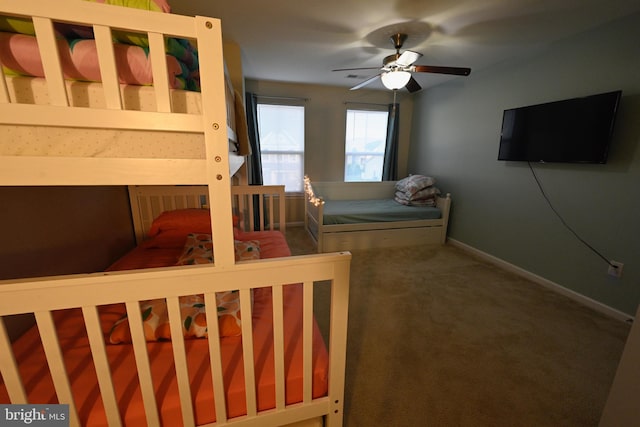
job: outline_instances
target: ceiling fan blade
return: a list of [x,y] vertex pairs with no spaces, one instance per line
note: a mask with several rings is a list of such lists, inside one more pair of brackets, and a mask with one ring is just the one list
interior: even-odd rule
[[412,65],[412,71],[417,72],[435,73],[442,74],[449,74],[454,75],[467,76],[471,73],[471,68],[459,67],[432,66],[427,65]]
[[403,67],[409,66],[419,59],[422,55],[421,53],[411,51],[407,50],[408,51],[405,51],[398,57],[396,61],[395,60],[396,65]]
[[369,84],[374,82],[376,79],[380,78],[380,74],[377,75],[372,77],[362,82],[355,86],[350,88],[350,90],[356,90],[361,88]]
[[411,93],[413,93],[421,90],[422,88],[416,80],[412,77],[411,77],[409,81],[405,86],[407,90]]
[[339,71],[349,71],[368,70],[380,70],[380,67],[368,67],[363,68],[349,68],[335,69],[331,70],[334,72]]

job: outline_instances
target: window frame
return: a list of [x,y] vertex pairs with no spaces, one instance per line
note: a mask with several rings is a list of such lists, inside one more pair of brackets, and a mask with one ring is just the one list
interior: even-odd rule
[[[384,104],[358,104],[351,107],[348,103],[345,112],[344,154],[343,177],[344,182],[381,182],[383,172],[385,155],[386,153],[386,134],[388,127],[388,106]],[[352,151],[353,152],[347,151],[347,133],[349,129],[349,111],[362,112],[369,112],[384,113],[386,116],[385,129],[382,141],[383,141],[384,145],[382,153],[363,151],[358,152]],[[379,157],[382,159],[382,167],[380,171],[379,179],[375,180],[348,180],[348,176],[349,158],[358,155],[369,155]]]
[[[284,183],[271,184],[274,185],[285,185],[285,192],[288,194],[298,194],[304,192],[304,175],[305,163],[306,141],[306,99],[281,97],[257,96],[256,99],[256,105],[258,110],[260,109],[260,105],[268,105],[290,107],[302,107],[303,111],[303,118],[302,122],[303,132],[302,151],[282,150],[265,150],[262,144],[262,135],[260,135],[261,145],[260,149],[261,161],[264,154],[283,155],[289,155],[300,156],[300,171],[301,177],[299,185],[299,189],[289,191]],[[260,121],[258,118],[258,132],[260,132]],[[264,167],[262,171],[264,177]]]

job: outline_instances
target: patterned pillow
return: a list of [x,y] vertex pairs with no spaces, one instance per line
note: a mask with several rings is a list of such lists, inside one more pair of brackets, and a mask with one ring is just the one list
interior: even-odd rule
[[255,240],[244,241],[234,240],[235,252],[235,261],[243,261],[260,259],[260,246],[259,241]]
[[422,190],[435,184],[435,178],[422,175],[411,175],[395,183],[396,190],[403,193],[408,197],[412,196],[421,190]]
[[[149,341],[170,340],[171,337],[167,307],[165,298],[140,302],[140,307],[143,320],[145,339]],[[208,336],[204,299],[203,295],[180,296],[181,317],[183,328],[183,337],[188,338],[199,338]],[[234,290],[216,293],[216,299],[219,327],[220,337],[237,336],[241,334],[241,319],[239,291]],[[192,233],[187,236],[183,251],[176,265],[189,265],[213,263],[213,244],[211,235],[202,233]],[[234,241],[236,261],[260,259],[260,247],[258,241]],[[128,318],[125,314],[121,319],[115,322],[110,333],[109,342],[113,344],[130,343],[131,339]]]
[[210,234],[194,233],[190,233],[187,237],[182,253],[177,261],[176,265],[184,265],[207,264],[213,263],[213,246],[212,237]]
[[[146,301],[140,303],[140,306],[143,322],[144,333],[146,341],[151,341],[170,340],[171,336],[166,299],[155,299]],[[203,295],[193,295],[179,297],[182,325],[182,330],[184,338],[190,338],[203,337],[207,336],[207,329],[204,300]],[[126,314],[122,318],[115,322],[110,332],[109,340],[111,344],[128,343],[132,342],[129,326],[128,318]]]
[[[216,293],[216,298],[219,327],[220,337],[237,336],[241,335],[241,317],[240,306],[239,291],[236,290],[230,291]],[[251,301],[253,305],[253,293],[251,293]]]
[[[143,320],[143,328],[146,341],[156,341],[171,340],[171,335],[166,299],[155,299],[141,302],[140,307]],[[191,295],[179,297],[181,315],[182,331],[184,338],[200,338],[209,336],[203,295]],[[219,328],[220,337],[241,336],[241,320],[239,291],[216,292],[216,298]],[[110,344],[130,343],[132,342],[127,314],[115,322],[110,331],[109,340]]]
[[[190,233],[187,237],[184,246],[183,251],[175,265],[191,265],[213,263],[213,243],[211,234],[195,233]],[[260,259],[260,243],[256,240],[242,241],[234,239],[235,255],[235,261],[243,261]]]

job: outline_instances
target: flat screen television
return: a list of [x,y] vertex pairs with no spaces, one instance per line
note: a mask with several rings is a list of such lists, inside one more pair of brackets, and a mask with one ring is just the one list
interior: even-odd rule
[[498,160],[513,161],[582,163],[606,163],[617,111],[622,92],[614,91],[594,95],[505,110],[503,114],[502,128],[499,149]]

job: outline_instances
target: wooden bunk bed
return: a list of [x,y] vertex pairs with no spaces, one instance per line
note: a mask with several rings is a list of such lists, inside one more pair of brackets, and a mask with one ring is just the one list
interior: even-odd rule
[[[305,227],[316,243],[318,252],[332,252],[337,251],[428,244],[445,244],[451,200],[450,194],[436,198],[436,206],[417,216],[419,208],[409,207],[410,217],[406,216],[407,212],[395,212],[406,207],[394,202],[397,181],[367,182],[313,182],[305,176]],[[346,205],[351,218],[343,223],[338,214],[334,216],[335,220],[329,220],[325,212],[328,203],[340,204],[339,210]],[[388,202],[388,206],[379,207],[381,201]],[[375,203],[375,210],[369,209],[369,203]],[[389,209],[398,214],[392,217]],[[353,207],[362,211],[354,211]]]
[[[207,208],[213,263],[181,266],[166,260],[161,268],[117,267],[108,272],[2,281],[0,285],[0,395],[2,404],[67,404],[72,425],[141,425],[208,425],[269,426],[292,424],[337,426],[342,425],[350,253],[289,257],[286,249],[270,253],[273,258],[236,262],[237,241],[260,240],[276,230],[234,230],[234,212],[253,216],[253,205],[264,219],[263,208],[278,200],[278,206],[269,216],[269,227],[284,230],[284,198],[269,188],[231,187],[232,175],[238,168],[229,149],[228,103],[219,20],[205,17],[187,17],[80,1],[0,0],[0,15],[32,21],[45,77],[0,77],[0,186],[127,185],[130,189],[137,238],[143,239],[166,211],[201,211]],[[58,24],[92,27],[99,60],[101,83],[66,82],[59,46]],[[176,108],[176,102],[188,95],[170,86],[165,49],[167,38],[185,39],[198,48],[200,84],[195,112]],[[132,88],[120,82],[112,40],[116,32],[132,32],[148,39],[154,86]],[[168,315],[169,341],[147,342],[140,302],[164,300]],[[183,338],[182,297],[202,296],[209,331],[206,339]],[[239,337],[225,337],[220,331],[218,293],[237,293],[242,317]],[[329,343],[318,341],[313,308],[313,286],[331,286]],[[71,131],[86,135],[80,141],[103,137],[120,145],[116,151],[100,148],[87,153],[76,139],[68,140],[64,150],[39,151],[42,138],[52,140]],[[31,333],[40,352],[39,371],[49,381],[45,401],[41,401],[42,386],[32,379],[19,346]],[[198,155],[169,153],[160,148],[146,151],[136,144],[147,133],[173,140],[174,145],[201,143]],[[132,343],[109,344],[105,322],[111,306],[127,316]],[[13,343],[9,340],[4,317],[32,312],[37,325]],[[30,85],[42,85],[46,91],[45,101],[26,102],[15,91],[26,78]],[[154,109],[131,109],[128,92],[149,91]],[[86,356],[79,367],[67,344],[80,329]],[[132,379],[124,389],[116,376],[123,370],[110,358],[113,352],[124,355]],[[97,90],[103,98],[98,104],[75,101],[73,91]],[[318,347],[326,349],[326,388],[318,379]],[[300,354],[298,378],[292,382],[291,338]],[[291,336],[291,297],[299,313],[300,329]],[[266,390],[261,380],[265,370],[273,371],[273,380]],[[141,404],[133,418],[129,406],[133,392]],[[264,348],[257,333],[266,326],[271,332]],[[242,372],[239,390],[230,386],[233,373]],[[237,362],[234,372],[228,370],[228,346]],[[37,151],[11,146],[27,139]],[[240,395],[240,404],[230,401],[232,389]],[[155,365],[158,356],[165,360],[162,370]],[[252,204],[253,196],[264,197],[259,205]],[[205,393],[200,390],[199,383],[211,384]],[[205,358],[194,367],[193,355]],[[188,200],[197,200],[197,205],[190,208]],[[175,191],[190,193],[176,196]]]

